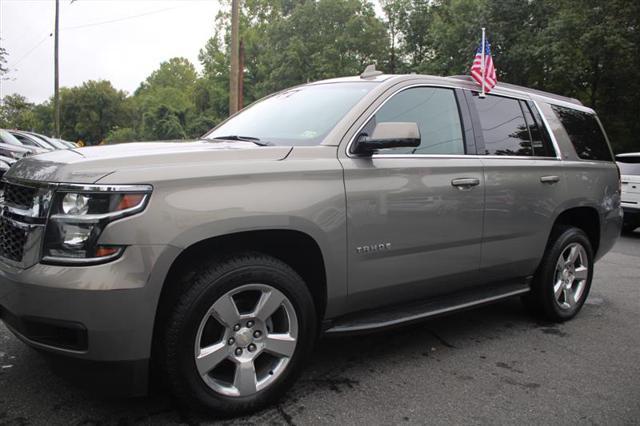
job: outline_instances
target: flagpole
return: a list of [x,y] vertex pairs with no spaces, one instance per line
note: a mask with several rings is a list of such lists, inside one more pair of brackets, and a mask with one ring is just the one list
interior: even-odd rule
[[481,47],[482,51],[481,56],[481,66],[482,74],[481,93],[480,97],[483,98],[485,97],[485,45],[485,29],[483,26],[482,31],[482,42]]

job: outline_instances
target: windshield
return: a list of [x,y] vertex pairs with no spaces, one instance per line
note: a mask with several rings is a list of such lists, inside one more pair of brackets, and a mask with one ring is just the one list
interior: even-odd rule
[[45,148],[51,150],[51,149],[55,149],[55,145],[54,145],[47,139],[43,136],[38,134],[28,133],[33,139],[35,139],[40,147]]
[[50,145],[55,148],[62,149],[66,149],[69,148],[65,145],[61,143],[56,139],[54,138],[50,138],[44,135],[37,134],[33,134],[34,136],[39,138],[45,141]]
[[377,84],[373,82],[356,82],[352,83],[332,83],[303,86],[289,89],[259,101],[219,126],[205,136],[206,140],[234,136],[240,136],[244,138],[257,138],[262,141],[278,145],[315,145],[320,143],[323,139],[345,114]]
[[19,146],[23,146],[23,144],[16,138],[8,132],[6,130],[0,129],[0,142],[13,145]]

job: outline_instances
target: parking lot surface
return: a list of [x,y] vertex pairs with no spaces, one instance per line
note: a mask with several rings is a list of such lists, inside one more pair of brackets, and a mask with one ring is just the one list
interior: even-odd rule
[[[406,328],[361,337],[325,339],[321,341],[304,375],[279,405],[249,417],[222,421],[223,424],[431,424],[640,424],[640,231],[621,238],[613,250],[597,264],[591,294],[581,313],[575,320],[559,325],[539,322],[527,314],[517,299],[436,319]],[[179,410],[170,396],[163,394],[133,399],[106,398],[82,390],[53,373],[45,358],[25,346],[0,325],[0,425],[59,424],[69,425],[214,423],[216,419],[199,416]]]

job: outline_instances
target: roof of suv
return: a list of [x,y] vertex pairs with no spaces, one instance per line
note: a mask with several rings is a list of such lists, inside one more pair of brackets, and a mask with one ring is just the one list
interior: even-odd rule
[[[471,89],[478,89],[477,84],[467,75],[460,75],[444,77],[438,76],[418,74],[373,74],[367,75],[344,77],[324,80],[313,82],[308,84],[318,84],[344,82],[371,81],[380,83],[392,80],[399,81],[422,78],[439,81],[444,84]],[[581,109],[590,109],[586,107],[577,99],[507,83],[499,82],[495,88],[506,94],[510,93],[514,95],[523,94],[532,95],[547,99],[551,103],[561,103],[570,104]]]

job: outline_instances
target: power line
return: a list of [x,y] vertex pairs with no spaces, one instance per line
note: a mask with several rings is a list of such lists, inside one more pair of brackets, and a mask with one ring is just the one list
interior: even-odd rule
[[48,38],[52,37],[53,33],[49,33],[49,34],[45,36],[22,56],[17,60],[10,65],[6,67],[10,69],[16,66],[21,62],[45,42]]
[[[60,31],[80,29],[109,24],[156,14],[180,8],[185,7],[185,5],[181,5],[179,6],[151,11],[135,15],[109,20],[80,25],[61,28]],[[7,66],[10,69],[15,67],[25,59],[46,41],[48,37],[53,37],[53,33],[49,33],[41,39],[21,57],[12,64]]]
[[105,21],[101,21],[92,23],[84,24],[73,26],[61,28],[61,30],[72,30],[85,28],[102,25],[115,23],[127,20],[135,19],[141,17],[147,16],[181,8],[186,5],[182,5],[169,8],[161,9],[144,13]]

